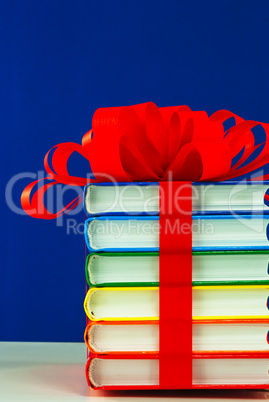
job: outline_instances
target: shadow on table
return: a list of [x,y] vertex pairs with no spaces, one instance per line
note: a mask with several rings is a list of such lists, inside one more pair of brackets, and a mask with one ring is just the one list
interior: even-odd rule
[[31,369],[31,376],[33,380],[41,386],[51,390],[57,392],[59,391],[64,393],[69,394],[77,395],[86,397],[88,388],[85,375],[85,371],[84,364],[55,364],[51,365],[47,364],[43,366],[34,365]]
[[172,398],[176,399],[201,400],[205,399],[208,400],[221,400],[226,399],[230,401],[233,400],[265,400],[269,399],[269,390],[170,390],[166,390],[126,391],[95,391],[89,388],[87,394],[87,398],[92,398],[105,397],[108,402],[111,397],[112,401],[128,398],[139,398],[139,401],[142,402],[143,398],[147,400],[156,398],[166,400]]

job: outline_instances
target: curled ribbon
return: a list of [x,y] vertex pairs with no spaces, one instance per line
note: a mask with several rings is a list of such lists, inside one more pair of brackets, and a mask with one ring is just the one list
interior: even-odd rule
[[[252,173],[252,179],[266,180],[269,175],[259,176],[258,170],[262,169],[269,161],[269,124],[252,121],[246,121],[240,117],[226,110],[219,110],[209,117],[205,111],[192,111],[188,106],[179,106],[158,108],[153,102],[126,107],[100,108],[95,112],[92,122],[92,129],[83,136],[82,145],[75,143],[62,143],[55,146],[45,155],[44,166],[49,176],[44,181],[49,181],[34,191],[35,186],[41,184],[36,181],[28,185],[24,190],[21,197],[21,203],[24,211],[32,217],[46,219],[53,219],[74,208],[82,200],[82,196],[78,197],[60,211],[52,213],[47,210],[43,201],[44,193],[51,187],[58,183],[74,186],[83,186],[89,183],[110,181],[111,176],[116,182],[143,181],[166,181],[170,179],[177,181],[222,181],[240,177]],[[68,173],[67,165],[69,158],[76,151],[90,163],[89,169],[93,172],[87,177],[81,177],[73,176]],[[256,145],[253,130],[256,126],[262,126],[265,134],[265,141]],[[234,118],[234,125],[227,130],[224,129],[225,121]]]

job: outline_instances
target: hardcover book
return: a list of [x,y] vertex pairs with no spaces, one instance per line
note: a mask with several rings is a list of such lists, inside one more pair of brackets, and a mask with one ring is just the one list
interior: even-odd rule
[[[194,356],[192,363],[192,388],[268,388],[269,384],[268,370],[269,362],[268,356],[254,355],[250,357],[242,354],[240,357],[217,355],[202,355]],[[160,389],[159,364],[159,359],[158,355],[137,355],[125,357],[121,356],[105,355],[96,356],[94,354],[88,361],[86,368],[86,374],[89,385],[96,389]],[[178,376],[182,372],[178,369]]]
[[[228,354],[238,354],[269,353],[269,329],[268,322],[263,320],[211,320],[207,321],[193,321],[192,328],[192,340],[193,354],[209,353]],[[159,321],[90,321],[85,330],[85,341],[91,353],[110,354],[153,353],[159,353]],[[181,330],[184,331],[183,325]]]
[[[227,182],[197,182],[192,184],[192,205],[193,213],[218,214],[240,213],[244,214],[253,213],[269,213],[268,202],[268,198],[269,181],[261,182],[257,181],[247,182],[225,181]],[[117,183],[110,182],[106,183],[90,184],[85,187],[84,194],[84,203],[85,213],[91,215],[120,215],[125,214],[142,215],[140,214],[158,215],[160,207],[159,192],[159,183],[154,182],[132,183]]]
[[[269,297],[269,287],[264,285],[250,286],[197,286],[192,288],[192,316],[193,320],[199,320],[212,319],[216,320],[227,319],[269,319],[268,301]],[[104,321],[155,320],[159,318],[159,287],[105,287],[103,288],[91,288],[88,292],[85,299],[84,305],[86,313],[91,320],[95,321],[100,320]]]
[[[172,224],[169,220],[166,222],[167,228],[162,228],[164,233],[166,232],[179,234],[183,230],[187,232],[192,229],[192,250],[197,251],[220,250],[250,250],[269,249],[268,232],[269,215],[262,217],[258,215],[243,215],[239,218],[232,215],[222,215],[218,216],[210,215],[201,217],[197,216],[192,216],[192,228],[181,228],[179,220]],[[90,252],[103,251],[159,251],[159,234],[160,228],[159,221],[159,217],[134,217],[120,216],[114,217],[106,217],[90,218],[85,221],[85,235],[86,243]]]
[[[247,251],[219,251],[193,252],[192,259],[192,282],[193,286],[202,285],[250,285],[269,284],[269,251],[265,250]],[[89,286],[99,287],[110,286],[108,287],[129,286],[159,286],[159,252],[121,253],[113,252],[115,253],[93,253],[88,255],[86,259],[85,269],[87,281]]]

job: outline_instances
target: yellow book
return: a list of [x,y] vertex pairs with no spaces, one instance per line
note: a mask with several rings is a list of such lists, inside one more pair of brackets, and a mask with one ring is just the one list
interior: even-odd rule
[[[269,295],[269,286],[264,285],[250,286],[201,286],[193,287],[193,303],[192,307],[193,315],[193,320],[250,319],[269,319],[268,301]],[[112,321],[155,320],[159,319],[159,287],[107,287],[105,288],[91,288],[88,292],[85,299],[84,306],[87,316],[93,321],[101,320],[104,321]]]

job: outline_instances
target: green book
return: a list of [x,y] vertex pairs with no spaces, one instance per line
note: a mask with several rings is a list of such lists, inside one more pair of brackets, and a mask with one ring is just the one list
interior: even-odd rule
[[[253,251],[225,251],[193,252],[192,270],[193,286],[240,285],[264,285],[269,284],[269,250]],[[86,260],[86,277],[89,286],[101,287],[138,286],[159,286],[159,252],[129,253],[125,253],[103,253],[89,254]]]

